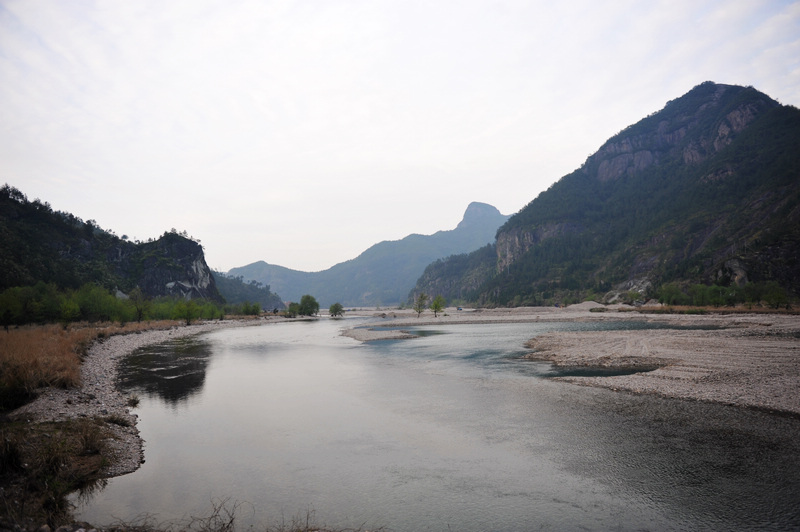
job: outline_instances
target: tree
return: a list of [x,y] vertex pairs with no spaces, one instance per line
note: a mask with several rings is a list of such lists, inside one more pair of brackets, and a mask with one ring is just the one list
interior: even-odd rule
[[426,309],[429,296],[422,291],[416,298],[413,307],[412,307],[415,312],[417,312],[418,318],[425,309]]
[[187,326],[191,324],[192,321],[200,317],[200,309],[194,300],[180,300],[175,306],[173,310],[173,318],[176,319],[184,320]]
[[319,304],[313,296],[307,294],[302,296],[299,305],[298,314],[302,316],[311,316],[316,315],[319,311]]
[[129,300],[134,308],[137,322],[141,322],[149,306],[149,302],[139,287],[138,285],[129,293]]
[[332,304],[329,309],[329,314],[332,318],[333,317],[343,316],[343,307],[340,303],[336,302],[337,303]]
[[446,305],[445,299],[441,295],[437,295],[432,302],[429,308],[434,312],[434,316],[438,318],[438,312],[443,311]]

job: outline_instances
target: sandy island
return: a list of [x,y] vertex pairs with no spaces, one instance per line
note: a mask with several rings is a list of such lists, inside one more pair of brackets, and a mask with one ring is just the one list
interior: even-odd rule
[[428,310],[418,318],[413,311],[361,311],[361,315],[377,318],[375,327],[390,327],[394,330],[356,328],[343,331],[344,335],[362,341],[414,337],[402,328],[416,325],[556,321],[634,320],[656,322],[678,326],[708,327],[712,330],[664,329],[548,333],[531,339],[526,345],[531,351],[526,358],[549,361],[558,366],[587,366],[646,369],[651,371],[621,376],[593,377],[557,377],[561,381],[635,393],[649,393],[676,398],[708,401],[800,416],[800,316],[784,314],[711,314],[696,315],[631,312],[630,306],[606,307],[604,312],[590,311],[603,306],[593,303],[585,303],[565,308],[525,308],[458,311],[451,308],[437,318]]

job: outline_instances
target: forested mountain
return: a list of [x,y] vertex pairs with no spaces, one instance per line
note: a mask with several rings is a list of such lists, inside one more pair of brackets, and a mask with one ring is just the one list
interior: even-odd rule
[[53,211],[49,205],[38,200],[29,201],[24,193],[6,184],[0,191],[0,291],[12,287],[30,286],[40,282],[54,285],[61,289],[76,289],[87,283],[94,283],[102,287],[127,293],[138,286],[144,295],[149,297],[174,296],[222,301],[210,270],[206,263],[201,245],[184,234],[169,231],[156,240],[135,243],[102,229],[92,219],[85,222],[71,214]]
[[606,141],[581,167],[552,185],[499,228],[495,245],[461,257],[454,257],[429,265],[414,290],[491,305],[540,304],[600,295],[612,290],[635,290],[647,298],[666,286],[686,292],[692,283],[729,287],[777,285],[796,298],[800,289],[800,110],[780,104],[753,88],[706,82]]
[[245,303],[254,304],[258,304],[263,311],[282,310],[286,308],[279,295],[271,291],[271,287],[256,281],[245,282],[242,277],[232,277],[220,272],[212,271],[217,287],[225,302],[231,305],[236,305]]
[[286,301],[298,302],[303,294],[312,294],[325,308],[336,301],[348,306],[396,305],[405,301],[409,291],[425,268],[431,261],[450,255],[472,251],[493,241],[497,230],[508,218],[491,205],[475,202],[468,206],[461,221],[455,229],[440,231],[432,235],[413,234],[397,241],[384,241],[370,247],[356,258],[339,264],[320,272],[303,272],[269,264],[262,261],[230,270],[227,274],[267,284]]

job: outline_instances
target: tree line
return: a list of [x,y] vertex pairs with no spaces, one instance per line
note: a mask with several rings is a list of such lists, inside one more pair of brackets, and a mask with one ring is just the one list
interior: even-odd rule
[[160,320],[180,320],[189,323],[198,319],[221,319],[228,315],[257,315],[261,313],[261,305],[247,301],[235,304],[222,304],[207,300],[190,300],[172,297],[146,298],[137,287],[126,295],[108,290],[95,283],[87,283],[76,289],[60,289],[54,284],[41,281],[32,286],[11,287],[0,292],[0,324],[5,327],[37,323],[106,322],[126,322]]

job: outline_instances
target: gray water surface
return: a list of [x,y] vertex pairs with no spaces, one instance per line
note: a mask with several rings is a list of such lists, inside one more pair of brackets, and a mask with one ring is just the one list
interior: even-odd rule
[[317,520],[335,528],[384,526],[397,531],[434,530],[692,530],[795,529],[800,527],[800,420],[726,406],[626,394],[556,382],[549,364],[520,359],[525,339],[555,328],[596,327],[590,323],[420,326],[421,338],[361,344],[338,335],[340,328],[361,323],[354,320],[321,320],[222,330],[145,349],[128,358],[120,371],[120,386],[141,396],[139,428],[145,440],[145,463],[138,472],[115,479],[79,507],[79,517],[95,524],[155,515],[160,522],[207,514],[216,500],[239,502],[239,526],[273,525],[313,510]]

